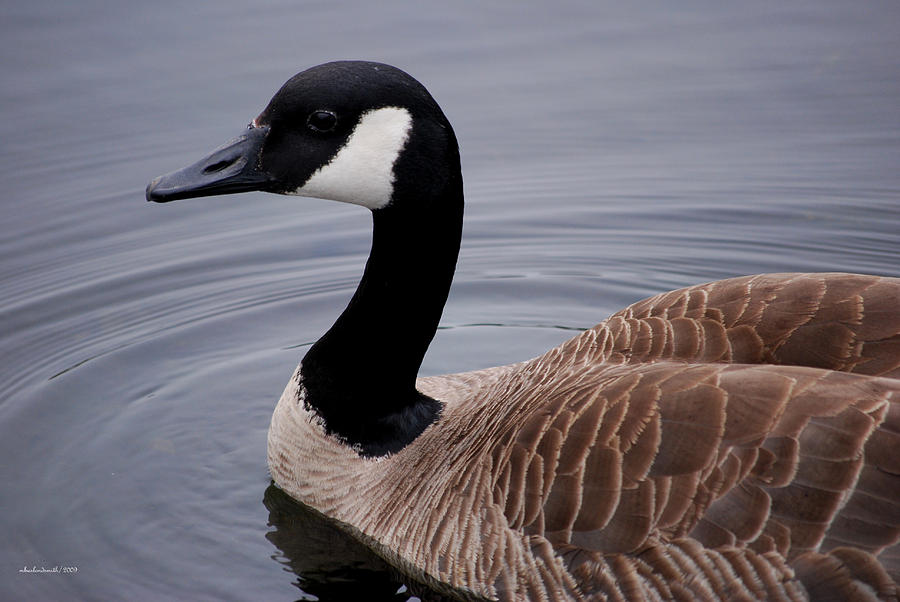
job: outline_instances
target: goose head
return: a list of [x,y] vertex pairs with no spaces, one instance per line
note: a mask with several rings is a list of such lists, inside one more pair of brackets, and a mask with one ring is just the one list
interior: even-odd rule
[[421,84],[400,69],[376,62],[342,61],[319,65],[295,75],[282,86],[259,116],[252,120],[243,133],[194,164],[154,179],[145,190],[148,201],[167,202],[186,198],[256,191],[322,198],[357,204],[375,211],[407,202],[426,205],[441,195],[442,190],[455,184],[454,176],[460,172],[457,144],[452,128],[436,102]]
[[416,375],[439,322],[453,276],[461,238],[463,199],[458,147],[452,127],[435,101],[420,83],[396,67],[371,62],[343,61],[312,67],[288,80],[242,134],[194,164],[153,180],[147,187],[146,199],[157,202],[250,191],[263,191],[336,200],[368,207],[373,214],[373,238],[369,259],[356,292],[333,326],[307,352],[296,375],[303,404],[320,416],[327,431],[371,456],[402,449],[440,415],[440,404],[416,391]]

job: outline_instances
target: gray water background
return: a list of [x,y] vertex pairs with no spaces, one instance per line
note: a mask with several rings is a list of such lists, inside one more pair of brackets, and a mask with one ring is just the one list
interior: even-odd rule
[[[142,199],[148,179],[193,161],[240,131],[288,76],[327,59],[360,58],[394,63],[420,79],[440,102],[460,138],[467,198],[463,246],[454,288],[422,372],[432,374],[485,367],[532,357],[635,300],[672,288],[735,275],[779,271],[848,271],[897,276],[900,261],[900,6],[895,2],[614,3],[610,2],[221,2],[2,1],[0,18],[0,445],[0,599],[270,600],[408,597],[385,570],[269,488],[264,441],[273,405],[305,349],[330,325],[352,293],[368,252],[371,218],[361,208],[317,200],[251,194],[153,205]],[[77,573],[24,572],[74,566]]]

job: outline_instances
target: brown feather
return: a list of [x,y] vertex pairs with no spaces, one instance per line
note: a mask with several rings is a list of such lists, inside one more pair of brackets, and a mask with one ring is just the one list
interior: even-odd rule
[[[382,460],[365,460],[326,434],[295,400],[303,393],[293,381],[276,410],[270,437],[270,464],[274,478],[289,493],[346,526],[403,571],[449,595],[465,598],[564,600],[722,599],[726,600],[895,599],[900,570],[900,280],[844,274],[784,274],[736,278],[670,292],[636,303],[533,361],[470,373],[418,379],[421,391],[444,402],[444,415],[407,448]],[[314,454],[320,466],[301,466],[291,459]]]

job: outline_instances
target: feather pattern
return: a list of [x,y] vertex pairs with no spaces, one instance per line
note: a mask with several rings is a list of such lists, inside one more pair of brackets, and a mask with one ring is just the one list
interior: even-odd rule
[[[270,433],[270,464],[275,480],[292,495],[346,525],[414,577],[457,597],[546,600],[583,599],[849,599],[896,599],[900,529],[900,333],[900,280],[842,274],[780,274],[737,278],[683,289],[638,302],[538,358],[522,363],[456,375],[419,378],[419,390],[445,402],[443,418],[397,454],[381,459],[363,459],[321,430],[301,402],[302,388],[293,380],[278,405]],[[314,453],[316,462],[291,462]]]
[[253,190],[306,194],[363,204],[373,210],[373,247],[357,291],[334,325],[308,350],[275,409],[269,433],[269,465],[274,481],[291,496],[330,518],[411,577],[456,598],[519,600],[897,600],[900,557],[900,280],[849,274],[774,274],[731,279],[685,288],[638,302],[532,361],[467,373],[415,379],[448,295],[460,244],[464,203],[458,144],[448,119],[424,87],[398,68],[364,61],[341,61],[313,67],[290,78],[241,136],[194,164],[150,182],[146,198],[156,202]]

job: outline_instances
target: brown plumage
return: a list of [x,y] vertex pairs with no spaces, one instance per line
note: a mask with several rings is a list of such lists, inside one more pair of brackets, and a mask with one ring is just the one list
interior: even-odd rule
[[[297,400],[297,382],[290,384],[275,413],[270,434],[270,465],[276,482],[293,496],[341,523],[410,575],[455,596],[509,599],[724,599],[896,599],[900,561],[900,280],[847,274],[776,274],[723,280],[663,294],[635,304],[534,360],[475,372],[419,379],[420,390],[447,403],[443,418],[401,452],[381,460],[363,459],[325,434]],[[294,461],[315,454],[314,463]]]
[[243,134],[198,163],[150,182],[146,197],[157,202],[258,189],[359,203],[373,211],[373,246],[359,288],[332,328],[310,348],[275,409],[267,447],[272,477],[289,495],[327,516],[414,579],[456,598],[515,600],[708,600],[897,599],[900,556],[900,280],[848,274],[777,274],[730,279],[671,292],[636,303],[536,359],[512,365],[440,377],[415,378],[447,297],[460,243],[464,200],[458,148],[451,125],[423,86],[405,73],[388,65],[353,61],[316,66],[290,79]]

